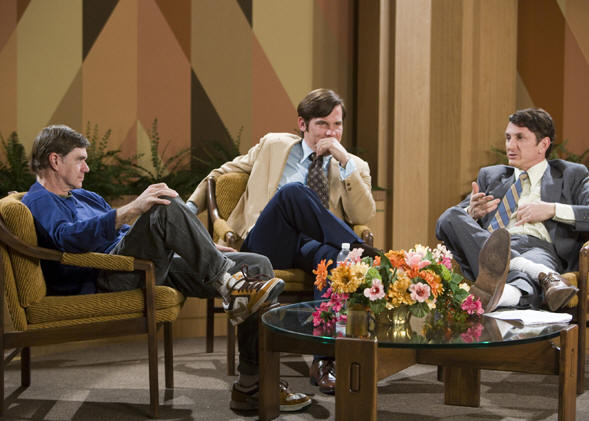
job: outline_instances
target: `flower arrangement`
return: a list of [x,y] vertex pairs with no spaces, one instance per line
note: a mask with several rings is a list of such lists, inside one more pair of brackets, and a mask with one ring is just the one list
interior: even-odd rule
[[318,306],[313,314],[314,327],[333,328],[336,322],[346,320],[346,309],[355,308],[369,309],[373,313],[377,315],[384,311],[399,308],[407,309],[413,316],[422,317],[435,310],[459,322],[482,315],[483,311],[480,300],[469,293],[470,284],[460,275],[452,271],[452,254],[441,243],[433,249],[418,244],[408,251],[402,250],[393,250],[376,257],[362,257],[363,249],[357,248],[351,251],[345,261],[339,262],[329,273],[328,268],[334,262],[322,260],[313,272],[316,276],[315,285],[320,291],[329,286],[322,297],[327,299]]

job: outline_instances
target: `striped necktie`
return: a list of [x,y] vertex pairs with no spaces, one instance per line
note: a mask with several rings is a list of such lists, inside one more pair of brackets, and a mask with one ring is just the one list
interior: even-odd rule
[[314,151],[310,156],[311,161],[312,161],[309,167],[307,178],[307,184],[318,196],[321,202],[325,208],[329,209],[329,189],[328,180],[323,168],[323,156],[317,157]]
[[500,228],[503,228],[507,226],[512,215],[518,207],[518,203],[522,189],[522,181],[528,178],[527,172],[522,172],[517,181],[513,184],[511,186],[501,201],[495,214],[490,224],[487,228],[488,231],[492,232]]

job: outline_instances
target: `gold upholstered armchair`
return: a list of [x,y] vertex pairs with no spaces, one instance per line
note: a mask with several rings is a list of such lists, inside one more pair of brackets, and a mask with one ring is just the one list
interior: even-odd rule
[[[29,387],[31,380],[30,347],[34,346],[136,334],[146,334],[147,338],[151,416],[158,416],[159,403],[157,339],[157,328],[164,325],[165,383],[167,388],[173,388],[172,324],[176,319],[184,301],[183,295],[174,289],[163,286],[156,286],[153,262],[128,257],[96,253],[64,253],[56,250],[38,247],[32,214],[20,200],[25,193],[14,193],[0,200],[0,334],[1,348],[5,356],[0,375],[0,416],[4,411],[4,368],[16,356],[20,354],[21,376],[21,388]],[[56,261],[68,265],[118,271],[138,271],[142,273],[145,283],[145,288],[128,291],[71,296],[47,296],[45,283],[39,259]],[[6,305],[14,329],[6,329],[4,319]],[[13,350],[9,355],[5,350]]]
[[[222,240],[229,246],[239,250],[243,241],[227,222],[228,217],[234,209],[245,190],[249,177],[248,173],[232,172],[215,177],[208,177],[207,182],[208,189],[207,194],[209,225],[209,230],[215,242]],[[285,288],[280,297],[280,301],[301,301],[313,298],[313,278],[300,269],[293,268],[285,270],[275,270],[275,275],[285,281]],[[213,352],[214,326],[214,314],[223,311],[222,307],[215,307],[213,298],[207,300],[207,326],[206,330],[207,344],[207,352]],[[235,336],[233,328],[228,321],[227,328],[227,340],[228,374],[233,376],[235,367]],[[367,225],[354,225],[353,228],[366,244],[373,245],[373,234]]]

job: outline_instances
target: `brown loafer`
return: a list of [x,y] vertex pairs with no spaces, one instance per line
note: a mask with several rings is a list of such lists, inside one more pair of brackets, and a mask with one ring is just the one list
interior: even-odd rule
[[550,274],[540,273],[538,277],[541,286],[544,293],[544,300],[550,311],[557,311],[566,305],[574,296],[578,292],[578,288],[568,285],[565,280],[558,273],[548,273]]
[[312,362],[310,373],[310,382],[312,385],[319,386],[320,392],[327,394],[335,394],[335,386],[336,382],[335,371],[335,361],[331,359],[317,359]]
[[470,292],[481,300],[481,303],[486,313],[491,312],[496,308],[503,292],[509,268],[511,251],[510,246],[510,234],[506,229],[502,228],[493,232],[482,248],[479,255],[479,271],[476,281],[471,288]]

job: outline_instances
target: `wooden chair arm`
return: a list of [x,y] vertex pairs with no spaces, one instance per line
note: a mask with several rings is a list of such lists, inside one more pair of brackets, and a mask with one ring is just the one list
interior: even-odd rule
[[359,236],[360,236],[363,241],[364,242],[370,246],[373,247],[374,243],[374,236],[369,227],[365,225],[354,225],[353,228],[355,233]]
[[225,241],[225,242],[229,247],[238,248],[239,237],[225,219],[221,218],[218,209],[216,198],[216,182],[214,177],[209,177],[207,180],[207,203],[209,223],[209,231],[212,237],[216,237]]

